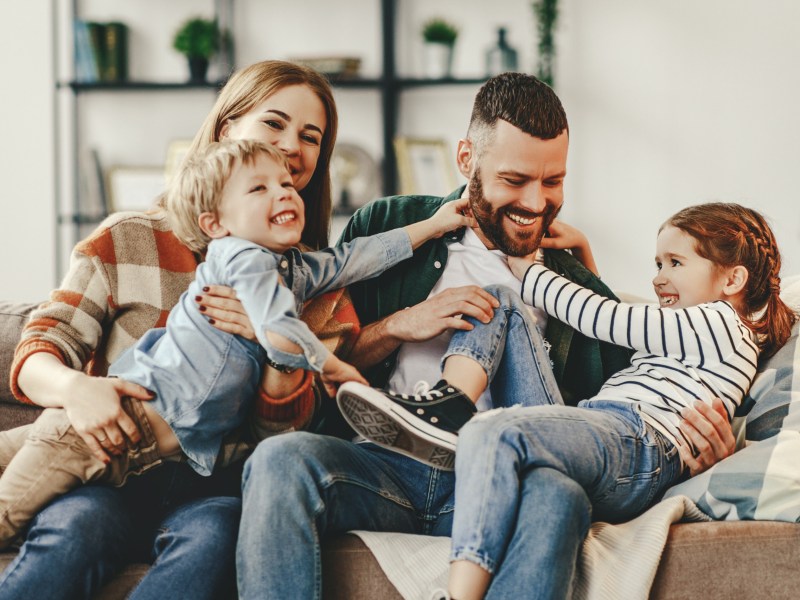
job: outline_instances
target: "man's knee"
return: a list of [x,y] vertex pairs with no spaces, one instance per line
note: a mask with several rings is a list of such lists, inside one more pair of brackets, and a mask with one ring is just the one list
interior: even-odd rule
[[256,478],[277,478],[282,481],[298,470],[307,468],[309,464],[323,460],[329,452],[328,447],[330,438],[309,432],[292,432],[271,437],[260,442],[245,464],[243,475],[243,486],[250,480]]

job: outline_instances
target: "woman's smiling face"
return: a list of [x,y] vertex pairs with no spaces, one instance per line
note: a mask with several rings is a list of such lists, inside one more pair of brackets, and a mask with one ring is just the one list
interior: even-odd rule
[[327,124],[326,113],[322,102],[308,85],[300,84],[281,88],[265,100],[237,119],[228,120],[223,127],[220,137],[231,139],[255,139],[275,146],[287,155],[292,178],[296,189],[301,190],[307,186],[313,175],[319,158],[322,140]]

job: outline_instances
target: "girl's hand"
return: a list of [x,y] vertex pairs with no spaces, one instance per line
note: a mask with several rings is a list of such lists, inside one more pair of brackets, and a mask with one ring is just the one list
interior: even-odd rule
[[366,379],[351,365],[334,356],[336,355],[331,355],[325,362],[321,375],[321,379],[330,398],[335,398],[339,384],[349,381],[355,381],[365,385],[369,385]]
[[195,301],[199,306],[199,310],[209,318],[209,323],[221,331],[241,336],[251,341],[257,341],[252,324],[241,303],[237,298],[236,293],[232,288],[226,286],[212,285],[203,288],[203,294],[195,297]]
[[121,407],[121,396],[128,396],[145,401],[152,400],[153,396],[148,390],[136,384],[115,378],[89,376],[83,373],[76,372],[75,384],[69,388],[70,399],[64,403],[64,408],[71,425],[87,444],[97,458],[107,465],[111,461],[109,454],[119,455],[127,448],[126,438],[134,445],[138,444],[141,438],[141,434],[135,423]]
[[599,276],[599,272],[595,262],[588,239],[582,231],[558,219],[555,219],[548,229],[548,236],[542,239],[540,247],[546,249],[566,249],[571,250],[573,255],[587,268],[595,274]]
[[536,257],[536,252],[527,256],[519,257],[508,256],[507,261],[510,268],[515,277],[521,281],[524,277],[529,267],[534,264]]
[[473,217],[469,208],[469,198],[459,198],[459,199],[448,202],[441,206],[437,211],[430,219],[438,233],[435,237],[440,237],[446,233],[464,227],[468,227],[472,228],[477,227],[477,223]]

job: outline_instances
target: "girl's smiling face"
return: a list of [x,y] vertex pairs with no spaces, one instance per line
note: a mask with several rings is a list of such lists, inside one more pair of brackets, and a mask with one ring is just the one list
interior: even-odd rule
[[682,230],[672,226],[666,226],[659,232],[655,259],[657,272],[653,282],[654,288],[661,307],[676,308],[684,308],[727,298],[723,292],[728,278],[727,270],[720,268],[709,260],[700,256],[697,252],[694,238]]
[[303,190],[312,178],[319,158],[322,140],[327,124],[325,109],[322,102],[312,89],[305,84],[283,87],[239,118],[228,120],[222,128],[221,139],[254,139],[273,145],[287,155],[292,179],[297,190]]

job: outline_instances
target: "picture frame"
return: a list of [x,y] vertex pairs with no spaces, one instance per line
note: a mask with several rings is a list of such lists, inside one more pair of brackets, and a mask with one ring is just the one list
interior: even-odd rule
[[189,150],[192,144],[192,139],[175,139],[170,142],[167,149],[164,171],[165,178],[168,183],[172,177],[177,171]]
[[400,194],[425,194],[445,196],[454,190],[457,185],[453,163],[454,158],[450,154],[447,144],[443,139],[406,137],[397,137],[394,142],[399,179]]
[[155,200],[166,190],[166,180],[163,166],[115,166],[110,168],[107,177],[109,208],[112,212],[127,211],[144,211],[153,207]]

